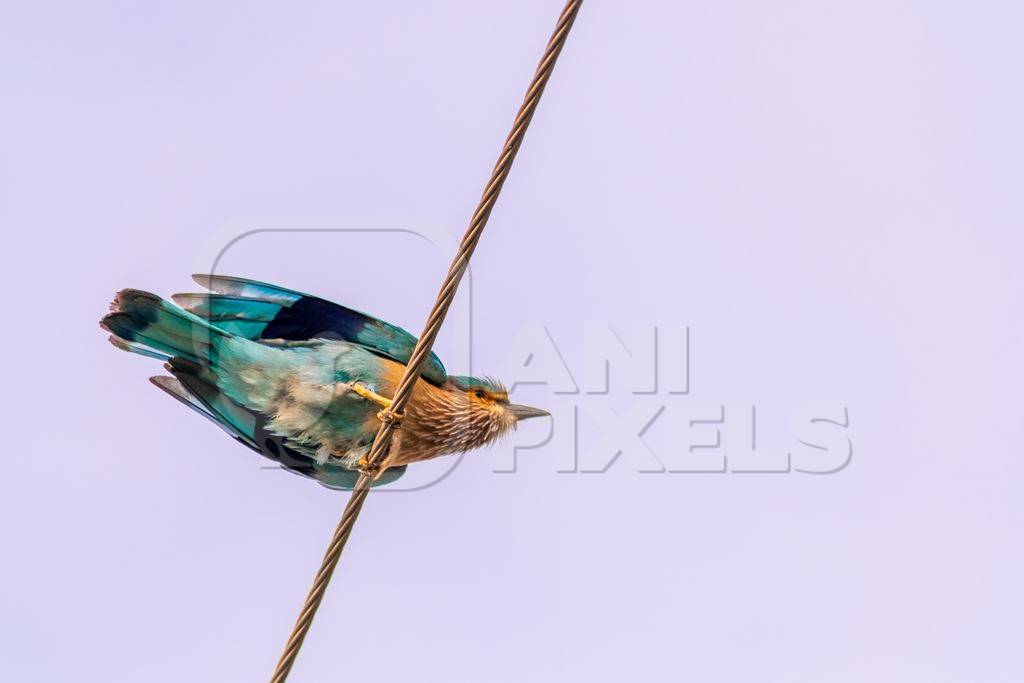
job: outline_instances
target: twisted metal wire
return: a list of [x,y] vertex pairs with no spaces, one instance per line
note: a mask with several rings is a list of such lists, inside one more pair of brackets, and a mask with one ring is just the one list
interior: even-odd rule
[[[367,470],[371,471],[386,460],[395,431],[410,399],[424,363],[429,354],[510,169],[583,0],[569,0],[562,11],[489,180],[449,269],[436,300],[392,400],[389,419],[383,419],[367,458]],[[270,683],[284,683],[293,665],[370,489],[374,475],[364,472],[358,479],[298,618],[273,675]]]

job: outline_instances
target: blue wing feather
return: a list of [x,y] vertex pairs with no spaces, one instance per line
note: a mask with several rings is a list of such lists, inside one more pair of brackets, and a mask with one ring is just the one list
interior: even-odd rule
[[[215,275],[194,275],[195,282],[211,290],[212,294],[181,294],[174,297],[175,301],[185,309],[208,319],[213,324],[228,332],[254,340],[280,339],[298,341],[320,338],[339,338],[401,363],[407,363],[418,340],[406,330],[363,313],[320,298],[268,284],[246,279]],[[436,385],[442,385],[448,377],[439,358],[431,352],[422,371],[423,378]]]
[[[216,424],[242,444],[276,462],[285,470],[316,480],[326,487],[341,490],[352,490],[359,477],[360,472],[342,466],[334,462],[317,463],[313,454],[290,443],[286,440],[267,431],[265,427],[266,418],[237,404],[225,396],[215,387],[204,382],[189,372],[187,365],[177,363],[170,368],[176,377],[160,376],[151,378],[152,383],[173,397]],[[373,484],[374,487],[388,484],[400,478],[406,470],[406,465],[387,469]]]

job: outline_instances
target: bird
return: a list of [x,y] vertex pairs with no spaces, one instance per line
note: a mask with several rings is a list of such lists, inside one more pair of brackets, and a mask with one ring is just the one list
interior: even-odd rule
[[149,378],[154,385],[220,427],[234,439],[291,472],[306,476],[331,489],[352,490],[363,471],[373,475],[373,486],[389,484],[401,477],[411,463],[472,450],[493,442],[524,420],[551,415],[543,409],[511,403],[506,387],[495,378],[449,375],[434,352],[424,362],[386,460],[375,470],[366,459],[380,424],[382,408],[388,408],[418,339],[405,330],[362,312],[311,295],[246,278],[201,274],[192,277],[207,292],[174,294],[170,301],[138,289],[119,290],[100,324],[116,348],[162,361],[168,374]]

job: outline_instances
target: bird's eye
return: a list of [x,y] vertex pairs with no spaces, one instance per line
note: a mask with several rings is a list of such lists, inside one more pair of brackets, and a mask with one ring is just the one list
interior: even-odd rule
[[475,396],[479,399],[481,399],[485,398],[485,395],[483,391],[478,389],[473,392]]

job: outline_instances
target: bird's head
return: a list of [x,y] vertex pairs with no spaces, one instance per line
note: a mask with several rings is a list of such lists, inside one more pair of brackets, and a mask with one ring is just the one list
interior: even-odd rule
[[473,447],[489,442],[516,426],[520,420],[550,415],[547,411],[529,406],[511,403],[506,388],[498,381],[492,378],[479,378],[463,376],[450,376],[451,389],[462,394],[464,410],[463,417],[465,421],[464,427],[472,434]]

